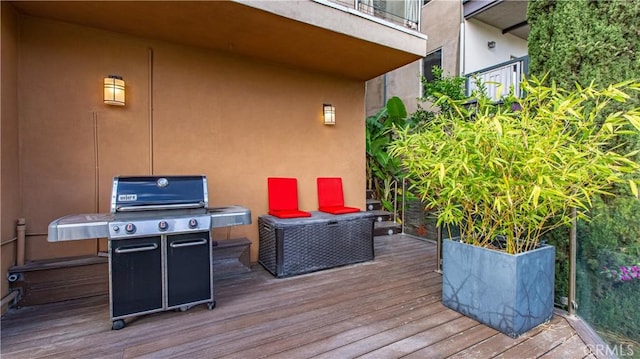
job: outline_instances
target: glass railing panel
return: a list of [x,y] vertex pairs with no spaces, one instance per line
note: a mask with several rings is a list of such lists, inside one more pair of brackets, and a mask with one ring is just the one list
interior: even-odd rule
[[399,25],[415,30],[419,30],[420,9],[422,4],[421,0],[330,0],[330,1],[347,7],[356,9],[361,12],[387,21]]
[[640,358],[640,199],[618,197],[606,202],[596,202],[591,214],[592,222],[579,222],[577,242],[576,294],[577,314],[594,328],[608,346],[600,348],[592,348],[602,356],[614,354],[620,358]]

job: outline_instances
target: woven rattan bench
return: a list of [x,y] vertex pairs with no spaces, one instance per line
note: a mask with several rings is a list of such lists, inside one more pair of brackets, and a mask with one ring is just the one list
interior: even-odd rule
[[362,262],[374,259],[373,236],[374,215],[369,212],[361,212],[337,215],[320,212],[311,212],[312,217],[283,219],[268,215],[259,216],[258,220],[259,232],[259,263],[276,277],[287,277],[354,263]]

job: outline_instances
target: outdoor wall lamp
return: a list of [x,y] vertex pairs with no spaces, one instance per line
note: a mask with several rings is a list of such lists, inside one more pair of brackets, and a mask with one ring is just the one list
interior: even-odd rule
[[333,105],[329,104],[323,104],[324,122],[325,125],[335,125],[335,108]]
[[495,48],[496,44],[496,42],[494,41],[488,41],[487,45],[489,49],[491,49]]
[[125,83],[121,76],[110,75],[104,78],[104,92],[103,97],[104,103],[109,105],[124,106],[125,104]]

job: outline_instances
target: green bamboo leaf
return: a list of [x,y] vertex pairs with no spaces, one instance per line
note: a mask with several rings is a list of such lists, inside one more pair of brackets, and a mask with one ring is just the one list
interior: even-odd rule
[[607,123],[605,123],[605,127],[609,130],[610,133],[613,133],[614,132],[613,125],[609,122]]
[[530,201],[532,200],[534,208],[537,207],[538,207],[538,203],[541,190],[541,187],[537,185],[534,185],[531,196],[530,197]]
[[629,182],[632,193],[637,199],[639,196],[638,188],[634,180],[630,179]]
[[501,202],[497,196],[494,201],[494,209],[495,207],[498,213],[501,213]]
[[439,163],[438,165],[439,169],[439,178],[440,184],[443,184],[444,182],[445,172],[445,168],[443,163]]
[[492,123],[496,130],[499,136],[502,136],[503,133],[503,129],[501,123],[498,119],[497,117],[494,117],[492,121]]
[[640,116],[636,115],[623,114],[625,115],[622,115],[638,130],[640,130]]

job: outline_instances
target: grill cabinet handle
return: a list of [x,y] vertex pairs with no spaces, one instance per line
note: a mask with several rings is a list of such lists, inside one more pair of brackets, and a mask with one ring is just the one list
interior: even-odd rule
[[142,211],[154,210],[175,209],[184,209],[203,208],[205,205],[205,203],[201,201],[197,203],[177,204],[150,205],[140,206],[121,206],[117,207],[117,211],[121,212]]
[[134,247],[120,247],[115,249],[115,253],[119,254],[126,253],[140,252],[145,251],[149,251],[154,250],[158,248],[158,244],[151,244],[153,245]]
[[186,247],[199,245],[206,244],[208,240],[204,239],[200,239],[198,240],[192,241],[174,242],[169,245],[173,248],[175,248]]

